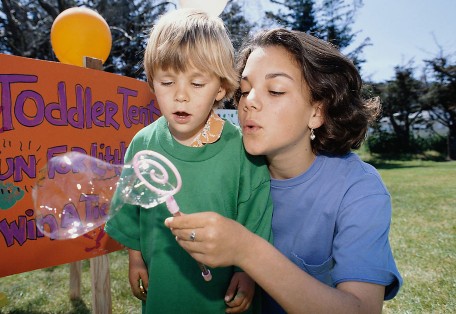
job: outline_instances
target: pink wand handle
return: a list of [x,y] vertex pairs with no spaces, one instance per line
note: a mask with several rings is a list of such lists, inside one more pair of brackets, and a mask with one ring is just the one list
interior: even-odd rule
[[[181,215],[179,208],[179,207],[173,196],[171,196],[166,199],[166,204],[168,208],[168,209],[173,216],[176,217]],[[198,265],[202,273],[201,274],[205,281],[209,281],[212,279],[212,275],[209,269],[203,264],[198,262]]]

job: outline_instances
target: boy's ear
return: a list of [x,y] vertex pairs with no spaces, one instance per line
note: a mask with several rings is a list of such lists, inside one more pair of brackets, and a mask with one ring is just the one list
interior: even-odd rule
[[322,111],[322,105],[320,104],[316,104],[312,106],[312,112],[311,116],[309,120],[309,128],[314,129],[318,128],[323,125],[324,121],[324,119]]
[[216,101],[219,101],[225,97],[226,93],[226,89],[222,86],[220,86],[219,90],[216,96]]

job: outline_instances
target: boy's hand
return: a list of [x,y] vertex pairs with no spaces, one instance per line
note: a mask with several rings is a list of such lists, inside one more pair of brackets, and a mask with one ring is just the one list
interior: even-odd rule
[[143,301],[146,301],[147,296],[148,282],[149,284],[147,268],[142,257],[142,252],[129,249],[129,280],[132,292],[135,297]]
[[236,272],[232,278],[225,297],[225,302],[227,305],[226,313],[241,313],[247,310],[250,306],[254,295],[255,287],[255,283],[246,273],[242,272]]

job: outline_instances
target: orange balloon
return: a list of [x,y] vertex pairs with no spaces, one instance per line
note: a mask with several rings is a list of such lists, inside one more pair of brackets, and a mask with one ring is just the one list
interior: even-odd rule
[[112,42],[111,32],[107,23],[100,14],[90,9],[82,7],[75,7],[63,11],[57,17],[53,23],[51,30],[51,44],[56,56],[61,63],[83,66],[83,58],[86,56],[99,59],[104,63],[109,56],[111,48]]

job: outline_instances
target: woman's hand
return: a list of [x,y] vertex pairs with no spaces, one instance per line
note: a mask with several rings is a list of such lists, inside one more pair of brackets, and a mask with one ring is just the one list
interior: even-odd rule
[[165,220],[165,225],[171,230],[179,244],[195,259],[200,262],[211,267],[227,266],[236,265],[241,267],[243,257],[248,251],[251,242],[256,236],[239,223],[230,219],[213,212],[202,212],[200,213],[190,214],[177,217],[170,217]]

